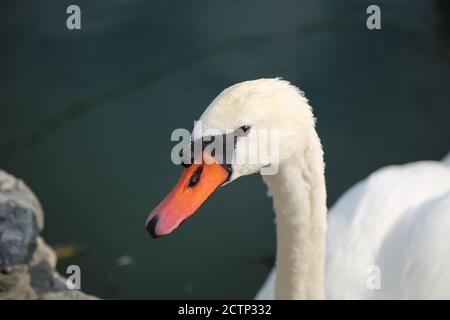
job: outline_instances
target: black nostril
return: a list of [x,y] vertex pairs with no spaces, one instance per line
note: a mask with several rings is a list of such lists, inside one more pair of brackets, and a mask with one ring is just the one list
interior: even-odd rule
[[159,219],[158,215],[155,215],[154,217],[147,222],[146,227],[147,232],[155,239],[159,238],[159,237],[156,233],[156,227]]
[[191,187],[196,185],[199,181],[200,180],[201,174],[203,170],[203,166],[199,166],[192,175],[189,182],[188,187]]

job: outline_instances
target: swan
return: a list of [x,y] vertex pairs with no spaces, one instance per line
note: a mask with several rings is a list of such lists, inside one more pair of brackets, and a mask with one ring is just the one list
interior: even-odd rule
[[[450,299],[450,246],[449,242],[450,230],[450,154],[442,162],[434,161],[423,161],[402,165],[389,166],[378,170],[348,190],[328,212],[327,256],[326,261],[326,294],[328,299]],[[256,295],[257,300],[274,299],[275,270],[272,270],[265,282]],[[374,275],[379,277],[379,287],[375,288],[368,283]]]
[[[198,161],[182,164],[185,168],[177,184],[158,206],[149,213],[145,228],[155,238],[167,235],[193,214],[215,190],[242,176],[264,171],[266,167],[274,166],[277,170],[262,175],[274,204],[277,243],[276,266],[257,295],[259,299],[303,299],[346,298],[350,299],[393,298],[450,298],[450,197],[450,167],[440,162],[420,162],[406,165],[383,168],[349,190],[336,204],[327,215],[323,152],[320,140],[316,132],[312,109],[302,91],[285,80],[275,78],[249,81],[236,84],[222,91],[206,109],[192,131],[192,143],[222,136],[238,131],[231,148],[222,153],[232,154],[232,163],[218,161],[215,153],[207,151],[208,144],[201,143],[200,162],[191,150],[190,158]],[[277,132],[276,157],[260,157],[250,160],[256,149],[267,148],[268,141],[260,138],[260,132]],[[369,280],[375,282],[375,287],[367,284]]]

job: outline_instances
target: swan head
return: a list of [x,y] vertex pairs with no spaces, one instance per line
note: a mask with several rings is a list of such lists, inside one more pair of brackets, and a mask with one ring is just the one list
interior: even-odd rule
[[[146,224],[148,232],[155,238],[169,233],[195,212],[206,199],[219,187],[243,176],[259,172],[269,175],[277,173],[279,166],[288,161],[292,161],[294,155],[305,146],[310,138],[309,133],[314,132],[314,120],[311,108],[303,93],[287,81],[277,78],[248,81],[236,84],[222,91],[210,104],[196,123],[191,135],[192,142],[188,157],[183,160],[185,168],[178,183],[165,199],[149,214]],[[186,152],[182,155],[186,158]]]

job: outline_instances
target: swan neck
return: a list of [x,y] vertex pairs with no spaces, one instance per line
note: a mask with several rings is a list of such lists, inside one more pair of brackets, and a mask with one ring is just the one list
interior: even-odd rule
[[324,291],[326,236],[326,194],[324,172],[323,152],[318,136],[314,131],[311,141],[308,146],[294,155],[290,161],[286,161],[281,165],[277,174],[272,176],[262,176],[273,198],[276,215],[277,234],[276,280],[275,299],[324,299]]

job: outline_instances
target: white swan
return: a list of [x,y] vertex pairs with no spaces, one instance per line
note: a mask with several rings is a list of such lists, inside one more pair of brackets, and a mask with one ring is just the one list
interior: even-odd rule
[[[155,237],[168,234],[195,211],[216,188],[241,176],[255,173],[276,162],[279,169],[276,174],[262,176],[273,198],[276,215],[277,245],[276,268],[259,294],[258,298],[301,299],[346,298],[450,298],[450,189],[450,170],[448,166],[433,161],[382,169],[346,193],[329,213],[328,250],[326,255],[327,231],[327,215],[323,155],[312,112],[307,100],[297,88],[280,79],[261,79],[241,83],[224,90],[211,104],[201,117],[202,131],[197,124],[193,132],[194,141],[204,138],[206,129],[215,129],[224,134],[230,129],[246,128],[244,134],[237,138],[232,152],[234,157],[247,160],[229,165],[217,164],[208,152],[203,152],[204,163],[187,166],[174,189],[149,215],[146,228]],[[247,156],[255,151],[253,142],[260,129],[279,130],[278,160],[263,158],[251,162]],[[373,269],[378,272],[380,288],[366,285]],[[258,140],[257,149],[268,143]]]
[[[326,270],[326,290],[327,298],[334,299],[450,299],[450,167],[443,163],[432,161],[423,161],[404,165],[385,167],[375,172],[346,192],[328,212],[328,232]],[[273,269],[263,286],[256,295],[256,299],[274,299],[275,272]],[[378,286],[371,285],[372,277],[378,277]]]

